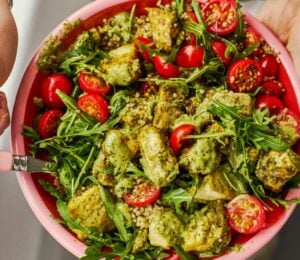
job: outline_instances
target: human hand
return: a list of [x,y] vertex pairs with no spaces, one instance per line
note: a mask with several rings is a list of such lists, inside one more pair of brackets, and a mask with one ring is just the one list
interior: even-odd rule
[[285,44],[287,49],[290,53],[294,62],[297,73],[300,79],[300,35],[299,31],[300,25],[300,0],[266,0],[258,16],[259,19],[276,34],[279,39]]
[[[0,41],[0,86],[2,86],[7,79],[12,69],[15,59],[18,39],[16,26],[8,4],[8,0],[0,0],[0,36],[1,34]],[[4,130],[9,124],[10,120],[6,97],[4,92],[0,91],[0,136]]]

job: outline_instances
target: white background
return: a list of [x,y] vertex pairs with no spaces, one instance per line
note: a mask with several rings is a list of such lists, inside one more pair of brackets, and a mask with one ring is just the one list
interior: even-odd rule
[[[30,209],[22,194],[18,185],[16,177],[13,172],[0,175],[0,260],[60,260],[77,259],[62,248],[42,227]],[[78,9],[92,0],[14,0],[13,12],[17,25],[19,36],[19,46],[15,66],[8,80],[2,89],[7,93],[10,111],[12,111],[16,93],[23,74],[28,63],[31,57],[39,45],[54,28],[68,16]],[[7,129],[4,134],[0,137],[0,149],[10,151],[10,129]],[[246,1],[244,5],[245,9],[255,14],[261,5],[262,0]],[[256,259],[266,259],[267,255],[254,257]]]

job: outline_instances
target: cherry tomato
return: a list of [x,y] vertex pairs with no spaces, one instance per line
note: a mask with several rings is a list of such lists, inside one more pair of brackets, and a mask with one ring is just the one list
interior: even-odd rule
[[[103,253],[111,253],[112,251],[113,250],[109,247],[103,247],[101,251]],[[117,256],[115,257],[113,257],[112,260],[120,260],[121,258]]]
[[137,37],[133,42],[135,46],[135,47],[142,57],[148,62],[152,62],[152,58],[150,53],[145,49],[138,45],[145,45],[150,47],[148,48],[154,49],[155,47],[153,43],[150,39],[143,37]]
[[[249,27],[245,29],[245,35],[244,44],[246,48],[247,48],[256,43],[261,43],[262,41],[261,36],[251,27]],[[251,54],[251,56],[258,56],[260,54],[261,50],[261,46],[259,45]]]
[[165,252],[169,254],[170,255],[165,258],[162,259],[165,260],[179,260],[181,259],[179,255],[172,249],[168,250]]
[[203,47],[194,45],[186,45],[179,49],[179,50],[176,57],[177,64],[179,67],[186,68],[201,67],[203,64],[204,57],[205,51]]
[[89,74],[83,71],[81,71],[78,75],[78,83],[82,90],[89,94],[93,94],[102,95],[106,94],[110,91],[111,87],[111,86],[105,83],[104,80],[96,76],[92,75]]
[[194,12],[186,12],[186,14],[190,19],[196,23],[198,23],[199,22],[197,17]]
[[147,97],[153,94],[156,94],[158,90],[158,86],[156,85],[150,85],[146,82],[144,82],[141,86],[139,90],[142,95],[146,97]]
[[227,35],[233,32],[236,28],[238,24],[237,18],[236,3],[232,0],[212,0],[206,2],[202,7],[202,12],[203,18],[207,26],[207,30],[211,33],[214,33],[220,35]]
[[262,66],[264,76],[270,77],[274,77],[276,78],[278,74],[278,70],[279,68],[278,63],[276,59],[277,58],[270,54],[263,56],[260,60],[261,68]]
[[159,188],[148,182],[146,182],[139,184],[135,185],[131,192],[127,193],[123,196],[124,200],[130,205],[136,207],[145,207],[149,205],[154,203],[159,197],[161,192]]
[[277,114],[283,110],[284,108],[283,102],[277,97],[273,95],[264,94],[266,95],[259,96],[256,98],[256,102],[255,104],[256,108],[262,108],[260,109],[267,108],[268,108],[270,112],[271,115]]
[[230,201],[227,207],[227,212],[229,219],[229,223],[232,229],[240,233],[245,234],[252,234],[256,233],[263,228],[264,228],[266,215],[265,210],[262,203],[255,197],[248,194],[243,194],[236,197]]
[[37,130],[40,136],[44,139],[54,136],[56,134],[57,128],[60,122],[60,119],[63,114],[62,110],[54,109],[53,110],[49,110],[43,113],[39,119],[38,120],[37,126]]
[[217,57],[227,66],[231,63],[232,57],[230,56],[227,57],[225,54],[227,46],[226,45],[223,41],[217,40],[213,41],[212,40],[211,45],[213,50]]
[[263,94],[267,94],[274,95],[278,97],[282,97],[282,94],[283,96],[285,90],[280,82],[275,80],[270,80],[263,82],[262,88],[260,93]]
[[108,103],[107,102],[103,97],[99,95],[90,94],[86,94],[81,96],[78,98],[77,103],[80,109],[98,120],[99,122],[104,123],[107,119],[109,115]]
[[193,133],[195,128],[194,127],[193,125],[189,124],[184,124],[179,126],[172,131],[170,135],[170,142],[169,140],[170,146],[175,153],[178,154],[187,143],[188,140],[184,138],[187,136]]
[[41,96],[44,103],[46,105],[49,107],[54,108],[61,109],[65,107],[64,103],[61,101],[60,97],[56,94],[56,90],[59,89],[68,95],[70,95],[72,91],[73,87],[73,85],[70,79],[66,76],[62,74],[55,73],[48,76],[44,79],[41,85]]
[[227,81],[229,86],[233,91],[238,92],[247,92],[245,93],[253,92],[258,88],[261,83],[263,79],[263,74],[262,69],[259,63],[254,60],[250,59],[244,59],[236,62],[231,65],[228,70],[227,75]]
[[171,63],[165,63],[165,59],[162,57],[158,55],[156,55],[153,60],[154,62],[154,66],[156,70],[162,77],[169,78],[174,77],[178,77],[181,73],[176,66]]

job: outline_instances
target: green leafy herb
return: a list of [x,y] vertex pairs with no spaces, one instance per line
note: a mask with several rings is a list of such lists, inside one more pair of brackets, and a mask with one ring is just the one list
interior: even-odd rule
[[179,189],[171,190],[163,195],[162,200],[163,203],[166,204],[173,204],[175,207],[176,213],[180,214],[184,214],[183,213],[181,205],[182,203],[186,203],[189,205],[192,201],[193,196],[185,190],[181,188],[177,188]]

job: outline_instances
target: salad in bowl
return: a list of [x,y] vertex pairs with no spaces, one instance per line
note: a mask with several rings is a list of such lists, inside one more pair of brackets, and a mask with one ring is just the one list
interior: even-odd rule
[[[292,211],[295,203],[299,203],[297,186],[299,181],[300,158],[298,145],[300,136],[299,93],[295,92],[281,57],[281,51],[270,45],[255,26],[254,18],[242,12],[239,1],[227,0],[189,1],[178,0],[174,1],[115,1],[87,18],[65,23],[64,30],[48,38],[34,58],[33,64],[37,67],[28,94],[23,131],[27,151],[40,158],[49,160],[51,175],[41,174],[32,175],[38,194],[43,197],[54,221],[66,227],[68,236],[79,245],[81,251],[74,254],[85,259],[196,259],[204,257],[226,257],[246,258],[256,251],[244,248],[249,240],[257,241],[253,248],[258,249],[274,236]],[[94,8],[100,1],[91,4]],[[36,111],[31,116],[27,111]]]

